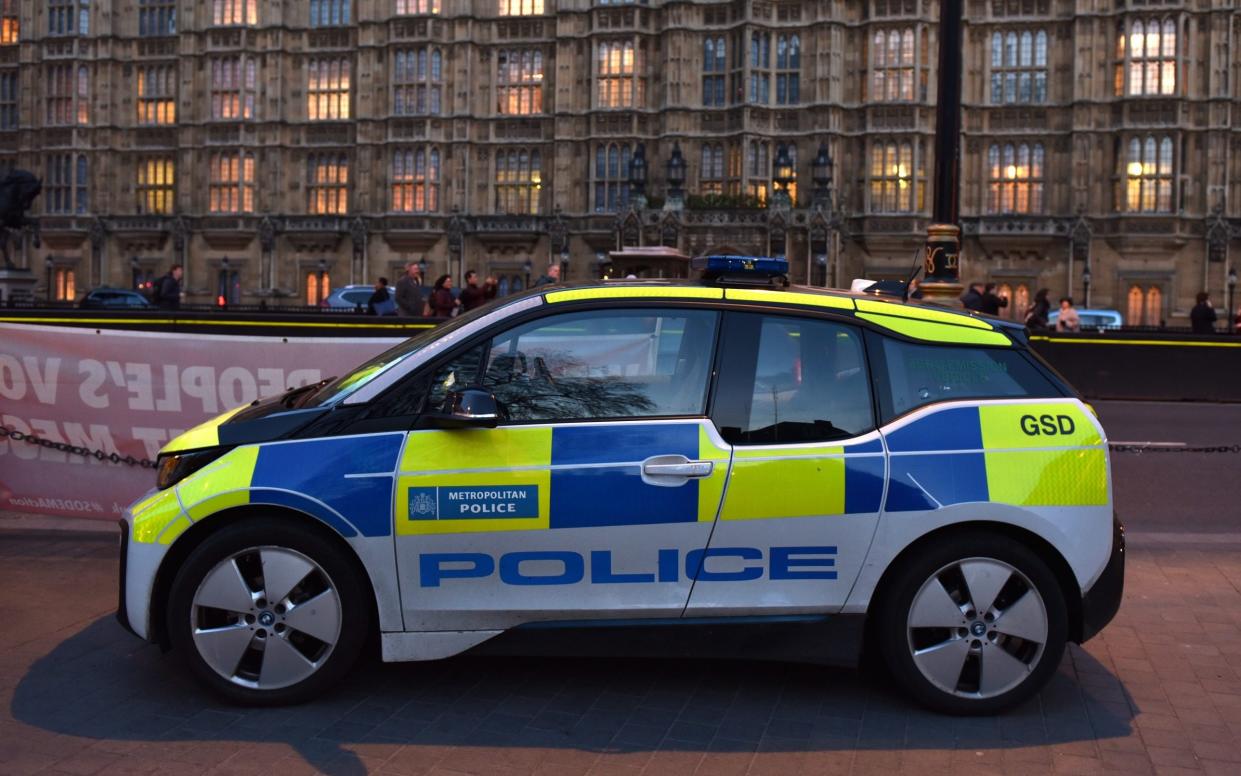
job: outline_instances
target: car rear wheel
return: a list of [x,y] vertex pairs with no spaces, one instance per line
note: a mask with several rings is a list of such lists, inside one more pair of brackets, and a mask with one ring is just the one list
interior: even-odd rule
[[282,520],[258,518],[224,528],[193,550],[173,582],[167,620],[173,647],[185,655],[199,680],[231,701],[251,705],[269,705],[302,702],[323,692],[353,665],[365,641],[369,618],[364,589],[348,556],[329,540]]
[[1028,699],[1048,681],[1061,660],[1067,639],[1067,610],[1063,592],[1053,572],[1039,556],[1013,539],[997,534],[972,534],[945,538],[923,547],[893,581],[880,609],[877,633],[886,663],[898,682],[923,704],[940,712],[965,715],[994,713]]

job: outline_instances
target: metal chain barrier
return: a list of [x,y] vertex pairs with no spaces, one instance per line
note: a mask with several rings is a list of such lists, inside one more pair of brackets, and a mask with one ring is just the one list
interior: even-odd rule
[[55,442],[0,425],[0,439],[7,438],[16,442],[25,441],[26,443],[75,455],[94,458],[101,461],[153,469],[157,466],[157,462],[144,458],[139,459],[131,455],[122,456],[117,452],[107,453],[101,450],[93,450],[80,446],[75,446],[62,442]]
[[1109,448],[1112,452],[1141,454],[1152,453],[1230,453],[1234,454],[1241,453],[1241,445],[1237,444],[1229,445],[1203,446],[1177,446],[1134,444],[1109,444]]

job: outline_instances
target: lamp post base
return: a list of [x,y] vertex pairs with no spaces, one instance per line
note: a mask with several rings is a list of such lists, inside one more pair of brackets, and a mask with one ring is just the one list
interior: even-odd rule
[[924,300],[948,307],[962,307],[960,299],[963,289],[959,275],[960,227],[950,224],[931,224],[928,228],[928,233],[925,245],[925,280],[920,286]]

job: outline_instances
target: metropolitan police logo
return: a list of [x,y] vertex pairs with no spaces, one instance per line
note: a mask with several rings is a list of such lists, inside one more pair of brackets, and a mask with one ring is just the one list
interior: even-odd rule
[[425,489],[411,489],[409,504],[409,519],[435,519],[437,515],[437,500],[431,492],[435,489],[427,488]]

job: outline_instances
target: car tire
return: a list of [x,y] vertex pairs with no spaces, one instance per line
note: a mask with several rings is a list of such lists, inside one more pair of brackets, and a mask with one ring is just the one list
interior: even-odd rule
[[354,560],[328,538],[286,519],[259,517],[238,522],[211,535],[189,554],[175,578],[169,595],[166,620],[171,644],[188,662],[198,680],[229,701],[244,705],[282,705],[302,702],[322,694],[344,676],[358,658],[370,630],[369,592]]
[[1068,618],[1064,593],[1053,571],[1033,550],[1005,535],[988,533],[972,533],[941,537],[918,549],[885,588],[874,633],[887,666],[895,681],[926,708],[953,715],[991,714],[1013,706],[1031,697],[1050,679],[1061,661],[1067,640]]

